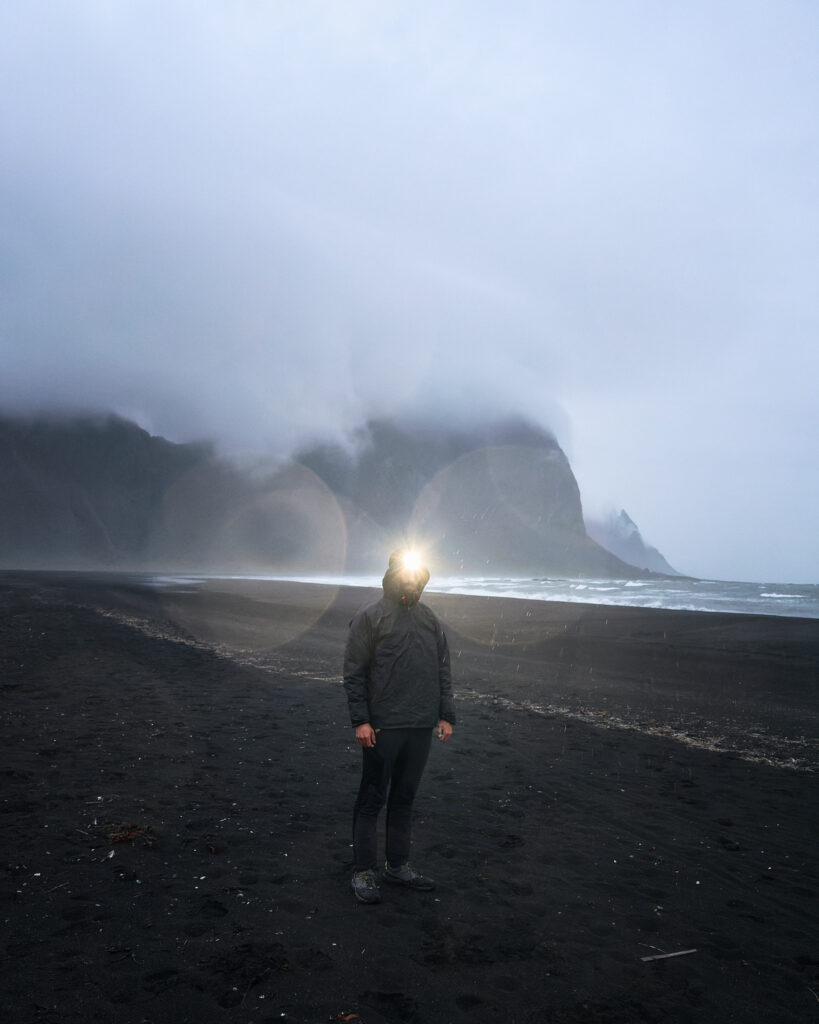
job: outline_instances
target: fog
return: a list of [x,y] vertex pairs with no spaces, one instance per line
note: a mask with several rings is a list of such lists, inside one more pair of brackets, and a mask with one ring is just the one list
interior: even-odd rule
[[396,414],[434,423],[519,414],[552,429],[572,462],[588,514],[622,507],[678,570],[709,578],[816,582],[819,577],[817,458],[817,26],[819,10],[813,3],[570,4],[370,3],[35,3],[0,9],[0,287],[2,291],[0,409],[111,409],[174,441],[212,438],[224,452],[282,454],[317,438],[349,438],[370,417]]

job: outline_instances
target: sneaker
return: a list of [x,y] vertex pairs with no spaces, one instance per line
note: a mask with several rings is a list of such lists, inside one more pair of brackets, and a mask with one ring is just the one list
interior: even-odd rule
[[379,903],[381,898],[374,871],[370,869],[355,872],[352,879],[352,888],[357,899],[361,902],[369,904]]
[[395,884],[401,885],[418,890],[428,891],[435,888],[435,883],[432,879],[417,872],[406,863],[398,867],[392,867],[386,861],[382,877],[385,881]]

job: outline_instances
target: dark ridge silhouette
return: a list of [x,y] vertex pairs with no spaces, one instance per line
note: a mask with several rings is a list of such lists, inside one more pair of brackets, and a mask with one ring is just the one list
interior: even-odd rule
[[0,417],[0,487],[4,496],[0,510],[0,554],[5,564],[45,566],[117,564],[144,555],[150,531],[166,489],[195,465],[211,459],[210,449],[202,445],[177,445],[150,434],[133,424],[113,415],[101,416],[18,418]]
[[111,568],[255,573],[380,572],[391,547],[410,537],[423,545],[439,574],[487,575],[640,577],[649,571],[605,550],[586,533],[579,490],[566,456],[551,433],[521,420],[485,423],[470,428],[437,428],[379,420],[368,423],[352,449],[324,443],[299,452],[290,463],[265,462],[244,469],[216,456],[210,444],[174,444],[114,415],[25,418],[0,417],[0,564],[12,568]]

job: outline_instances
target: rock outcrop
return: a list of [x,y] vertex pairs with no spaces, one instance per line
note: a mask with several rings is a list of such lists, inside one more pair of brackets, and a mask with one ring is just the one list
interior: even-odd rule
[[646,544],[638,528],[625,511],[621,510],[619,514],[613,513],[607,518],[602,520],[586,519],[586,527],[589,535],[606,549],[632,565],[657,573],[667,575],[680,575],[666,560],[656,548]]

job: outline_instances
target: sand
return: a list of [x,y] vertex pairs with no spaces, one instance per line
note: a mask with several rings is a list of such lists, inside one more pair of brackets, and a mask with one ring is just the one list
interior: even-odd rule
[[788,1022],[819,1019],[816,822],[819,757],[819,621],[659,611],[429,595],[449,631],[458,701],[458,729],[449,745],[435,743],[416,807],[413,863],[438,881],[435,893],[413,893],[385,886],[379,907],[357,905],[351,891],[350,817],[360,768],[339,674],[349,616],[373,591],[301,585],[220,583],[155,591],[136,576],[0,573],[0,685],[2,689],[2,1008],[14,1022],[350,1022],[354,1024],[466,1022]]

